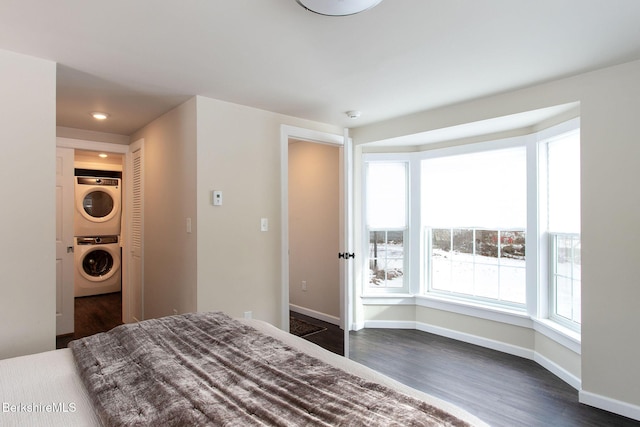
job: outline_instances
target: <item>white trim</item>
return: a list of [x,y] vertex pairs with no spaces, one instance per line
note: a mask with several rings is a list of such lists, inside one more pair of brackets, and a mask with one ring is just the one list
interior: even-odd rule
[[56,137],[56,147],[70,148],[93,151],[105,151],[120,154],[125,154],[129,152],[130,145],[128,145],[100,142],[59,137]]
[[550,372],[568,384],[572,387],[577,390],[581,390],[581,379],[568,371],[549,359],[537,352],[534,352],[534,358],[533,360]]
[[547,140],[556,138],[564,134],[575,131],[580,129],[580,116],[575,118],[551,127],[546,129],[535,132],[538,142],[544,142]]
[[341,318],[327,314],[310,309],[293,304],[289,304],[289,310],[298,313],[308,316],[339,326],[341,326]]
[[422,331],[431,333],[460,341],[476,345],[509,354],[525,358],[530,360],[534,360],[535,351],[530,349],[474,335],[457,331],[450,329],[418,322],[417,323],[417,329]]
[[[283,124],[280,130],[280,178],[281,200],[280,206],[281,212],[281,295],[280,299],[281,303],[281,316],[280,327],[287,332],[289,329],[289,232],[288,225],[289,221],[288,210],[288,147],[290,139],[298,139],[323,144],[328,144],[338,146],[344,149],[344,135],[312,130]],[[341,305],[343,304],[344,293],[340,293]],[[346,232],[348,232],[350,225],[345,223]]]
[[533,329],[537,332],[549,338],[559,344],[578,354],[581,354],[581,337],[578,333],[547,319],[533,319]]
[[636,420],[640,421],[640,406],[617,400],[590,392],[582,390],[579,393],[579,402],[591,406],[624,416]]
[[406,329],[417,330],[417,322],[413,321],[400,321],[378,320],[370,320],[364,322],[364,328],[390,329]]
[[413,295],[404,293],[393,294],[389,293],[382,293],[378,294],[367,294],[362,296],[361,298],[363,305],[415,305],[416,303],[415,297]]

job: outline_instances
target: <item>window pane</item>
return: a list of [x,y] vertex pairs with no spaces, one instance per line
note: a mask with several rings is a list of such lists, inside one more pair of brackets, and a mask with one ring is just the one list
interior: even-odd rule
[[398,288],[404,286],[404,232],[394,231],[372,231],[369,235],[369,283],[375,287],[386,288],[393,287]]
[[581,254],[581,245],[579,236],[572,234],[552,234],[553,263],[554,267],[551,276],[551,287],[553,307],[552,317],[564,319],[568,321],[567,326],[577,325],[581,324],[581,262],[580,258]]
[[500,248],[501,257],[506,259],[521,260],[525,260],[525,233],[521,231],[506,231],[502,232]]
[[482,263],[476,264],[475,269],[475,279],[476,295],[487,298],[495,299],[499,299],[499,286],[500,270],[497,264],[497,257],[494,264]]
[[[526,288],[525,284],[526,278],[526,271],[524,267],[524,261],[508,261],[501,266],[500,271],[500,300],[522,304],[526,302]],[[523,264],[520,266],[512,266],[508,264],[515,264],[517,263]]]
[[556,313],[561,316],[567,319],[572,319],[572,307],[573,303],[572,286],[572,282],[570,278],[560,276],[556,276]]
[[477,297],[523,305],[526,301],[525,232],[461,228],[448,229],[438,228],[431,230],[427,229],[431,250],[428,261],[431,271],[431,280],[429,289],[433,291],[443,291],[460,294],[464,296]]
[[[452,233],[453,241],[453,250],[454,254],[473,254],[473,230],[467,229],[454,229]],[[472,260],[468,259],[466,260],[470,262]]]
[[429,257],[431,261],[430,266],[432,288],[440,290],[447,291],[451,291],[451,229],[433,229],[431,235],[431,253]]
[[547,146],[548,152],[548,200],[549,210],[548,227],[550,231],[570,233],[580,233],[580,132],[574,132],[560,138],[549,142]]
[[572,277],[573,259],[572,253],[573,251],[573,239],[569,236],[557,236],[556,252],[556,274],[561,276],[570,278]]
[[389,163],[378,163],[372,162],[368,164],[366,199],[367,201],[367,224],[369,228],[402,228],[406,227],[407,210],[407,164],[403,162]]
[[[498,258],[498,230],[476,230],[476,254],[483,257]],[[497,262],[497,260],[486,260],[486,262]],[[480,259],[479,262],[483,262]]]
[[526,151],[524,147],[514,148],[428,159],[422,160],[422,207],[423,223],[433,227],[449,226],[453,227],[476,226],[492,228],[508,228],[523,229],[526,225]]

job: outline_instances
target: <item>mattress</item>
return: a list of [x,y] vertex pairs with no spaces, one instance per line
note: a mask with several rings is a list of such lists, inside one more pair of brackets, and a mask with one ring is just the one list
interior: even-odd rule
[[[62,349],[37,354],[13,358],[0,361],[0,400],[2,404],[2,413],[0,413],[0,426],[98,426],[102,424],[93,409],[90,398],[80,377],[71,350]],[[265,322],[253,319],[237,319],[242,323],[250,326],[320,360],[370,381],[374,381],[445,410],[462,420],[476,426],[487,425],[469,413],[454,405],[413,389],[360,364],[325,350],[314,344],[283,331]]]

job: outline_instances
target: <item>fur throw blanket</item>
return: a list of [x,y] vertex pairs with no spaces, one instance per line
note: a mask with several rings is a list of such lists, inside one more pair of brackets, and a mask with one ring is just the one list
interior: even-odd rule
[[120,326],[110,331],[74,341],[70,344],[81,375],[103,423],[109,426],[192,426],[196,425],[239,426],[275,425],[280,426],[322,425],[339,426],[459,426],[467,424],[447,412],[383,386],[350,374],[304,354],[221,313],[195,313],[150,320]]

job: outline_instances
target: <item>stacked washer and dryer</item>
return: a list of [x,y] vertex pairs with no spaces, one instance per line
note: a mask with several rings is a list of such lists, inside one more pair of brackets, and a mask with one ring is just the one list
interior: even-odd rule
[[121,178],[112,177],[75,176],[75,185],[74,249],[75,257],[75,297],[95,295],[121,291],[121,249],[120,242],[121,220]]

